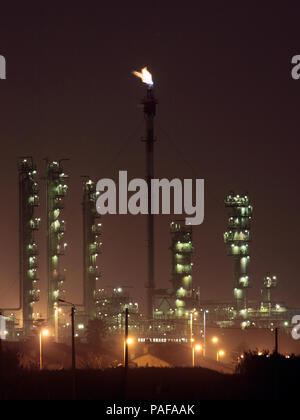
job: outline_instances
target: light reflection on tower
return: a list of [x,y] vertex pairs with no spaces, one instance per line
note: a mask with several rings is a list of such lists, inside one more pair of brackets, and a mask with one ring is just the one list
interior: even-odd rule
[[192,225],[185,225],[183,220],[172,222],[170,226],[171,236],[172,266],[172,276],[171,280],[173,293],[175,297],[175,312],[176,316],[180,317],[184,314],[186,309],[190,309],[188,307],[192,297],[193,292],[192,287],[192,256],[193,252],[192,239]]
[[55,308],[57,308],[59,299],[65,299],[65,288],[64,290],[65,275],[60,266],[60,257],[64,255],[66,249],[67,243],[63,241],[66,229],[65,221],[61,217],[62,210],[64,209],[64,199],[67,194],[68,187],[66,183],[69,176],[64,171],[60,161],[47,162],[46,171],[46,187],[47,209],[47,263],[48,285],[47,308],[47,313],[49,324],[54,332],[55,327]]
[[37,254],[38,256],[38,248],[34,237],[35,231],[39,230],[40,218],[34,216],[35,207],[39,206],[39,188],[36,179],[38,173],[31,157],[25,157],[20,159],[18,164],[19,174],[19,237],[20,245],[19,249],[20,255],[20,275],[21,305],[23,313],[23,325],[24,335],[28,336],[33,326],[34,303],[39,301],[39,292],[37,271],[38,267]]
[[89,319],[94,319],[96,316],[96,308],[98,305],[98,300],[97,298],[100,285],[99,284],[100,273],[98,268],[97,261],[98,255],[100,254],[102,244],[101,239],[102,225],[99,221],[100,216],[96,210],[96,201],[99,194],[96,190],[96,184],[90,179],[88,179],[83,182],[83,199],[82,204],[83,226],[83,270],[84,292],[84,303],[85,311]]
[[224,241],[227,246],[228,255],[233,256],[234,268],[234,278],[233,291],[237,314],[238,315],[247,316],[248,300],[247,295],[247,291],[249,287],[249,274],[250,252],[249,246],[250,238],[250,224],[253,207],[249,204],[249,197],[246,195],[236,195],[231,191],[225,200],[225,206],[229,208],[230,212],[228,220],[227,230],[224,234]]

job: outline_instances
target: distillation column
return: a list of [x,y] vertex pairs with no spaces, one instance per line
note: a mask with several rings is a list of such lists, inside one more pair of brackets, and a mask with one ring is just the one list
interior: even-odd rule
[[229,208],[230,212],[227,226],[228,230],[224,234],[224,241],[227,246],[228,254],[233,257],[234,269],[234,280],[233,291],[237,313],[237,315],[246,316],[247,314],[248,303],[247,298],[247,290],[249,287],[249,272],[250,252],[249,248],[250,236],[250,224],[252,212],[252,207],[249,203],[249,199],[247,195],[242,196],[229,193],[225,200],[225,206]]
[[172,268],[172,276],[171,280],[173,293],[176,298],[175,303],[175,315],[179,317],[183,316],[188,307],[188,301],[191,301],[192,295],[192,256],[193,252],[192,239],[192,225],[184,225],[185,221],[176,221],[171,223],[170,227],[171,235]]
[[64,172],[60,162],[55,161],[47,163],[46,170],[46,180],[47,212],[47,273],[48,283],[47,312],[49,325],[53,332],[57,329],[55,325],[55,318],[59,313],[55,311],[58,306],[58,301],[65,298],[65,292],[64,288],[65,276],[61,271],[59,262],[61,256],[64,255],[67,243],[63,241],[66,228],[65,222],[61,217],[61,213],[64,207],[64,199],[67,193],[67,188],[66,181],[68,177]]
[[101,251],[102,242],[100,240],[101,238],[102,224],[98,222],[100,216],[96,210],[96,203],[99,193],[96,189],[96,185],[92,180],[88,179],[83,182],[83,199],[82,204],[83,226],[83,273],[84,295],[84,303],[85,311],[89,319],[93,319],[96,317],[97,297],[99,289],[99,281],[100,276],[97,262],[97,258]]
[[40,218],[34,217],[35,207],[39,206],[39,188],[36,179],[37,171],[35,166],[31,157],[20,158],[18,163],[19,179],[19,232],[20,274],[21,306],[23,313],[23,331],[25,336],[29,336],[33,326],[34,303],[39,300],[39,293],[37,272],[38,264],[37,260],[38,248],[34,238],[35,231],[39,229]]

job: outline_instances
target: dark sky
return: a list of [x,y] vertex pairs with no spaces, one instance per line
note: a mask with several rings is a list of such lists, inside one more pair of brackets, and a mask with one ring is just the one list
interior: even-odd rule
[[[205,178],[205,222],[194,229],[194,286],[200,286],[202,299],[230,299],[232,295],[232,260],[226,256],[223,238],[227,213],[224,207],[224,197],[229,190],[248,192],[254,205],[251,268],[252,288],[249,296],[257,300],[263,275],[268,271],[278,275],[280,283],[276,296],[291,306],[300,306],[299,265],[299,136],[300,82],[291,78],[291,57],[300,53],[299,32],[299,3],[281,2],[281,8],[272,1],[203,2],[195,1],[152,1],[148,3],[140,1],[82,2],[78,7],[75,2],[59,2],[21,2],[17,5],[2,4],[0,18],[0,53],[7,59],[7,80],[0,82],[1,159],[0,174],[1,206],[0,277],[0,307],[18,304],[18,215],[17,158],[23,155],[32,155],[38,165],[40,177],[44,176],[45,165],[43,158],[55,159],[69,158],[64,167],[70,175],[69,194],[66,203],[68,254],[64,259],[68,274],[66,286],[69,299],[78,302],[82,300],[81,185],[80,176],[88,174],[96,180],[105,177],[116,177],[119,170],[128,170],[130,178],[144,176],[143,114],[138,104],[145,93],[145,86],[130,73],[146,65],[153,74],[156,95],[159,101],[156,120],[155,173],[157,177]],[[104,285],[131,285],[133,296],[143,301],[146,276],[146,218],[141,216],[103,216],[103,253],[99,259]],[[170,277],[169,216],[157,216],[156,221],[156,285],[167,288]],[[41,178],[42,205],[38,211],[43,220],[38,237],[41,249],[40,268],[42,299],[40,310],[44,312],[45,292],[45,227],[44,186]]]

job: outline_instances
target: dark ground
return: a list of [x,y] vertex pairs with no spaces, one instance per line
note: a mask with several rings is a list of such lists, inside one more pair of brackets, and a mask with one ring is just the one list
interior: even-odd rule
[[[124,368],[112,368],[101,370],[76,370],[76,398],[80,400],[112,400],[116,401],[129,400],[182,400],[186,401],[205,400],[256,400],[296,399],[298,390],[297,382],[300,376],[300,361],[299,357],[286,358],[273,355],[268,357],[247,353],[236,374],[229,375],[202,368],[139,368],[129,369],[126,390],[124,386]],[[49,371],[27,370],[16,367],[13,359],[6,358],[6,362],[2,365],[2,378],[0,382],[0,400],[63,400],[72,399],[72,374],[71,370]]]

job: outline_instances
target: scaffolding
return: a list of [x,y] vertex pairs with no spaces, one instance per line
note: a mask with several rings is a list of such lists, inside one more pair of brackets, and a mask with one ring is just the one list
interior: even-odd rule
[[65,221],[61,217],[61,213],[64,207],[64,199],[67,193],[68,188],[66,183],[68,176],[64,171],[60,161],[55,161],[51,162],[47,162],[46,169],[46,185],[47,207],[47,276],[48,282],[47,313],[49,326],[52,327],[52,331],[56,330],[57,319],[55,319],[59,300],[65,298],[65,292],[64,288],[65,276],[64,269],[62,272],[60,265],[60,257],[64,255],[67,243],[63,241],[66,229]]
[[37,171],[35,166],[31,157],[25,157],[18,160],[19,182],[19,241],[20,281],[20,288],[21,294],[20,298],[23,315],[23,332],[25,336],[29,335],[33,327],[34,311],[34,303],[39,300],[38,276],[37,275],[38,263],[37,259],[38,253],[38,248],[35,239],[35,233],[39,228],[40,218],[35,217],[35,208],[40,205],[39,198],[39,188],[36,179]]
[[224,242],[227,247],[228,255],[233,257],[234,268],[233,291],[235,306],[237,312],[237,316],[247,317],[248,302],[247,291],[250,285],[249,278],[249,273],[250,251],[249,247],[250,239],[250,226],[252,211],[252,207],[249,203],[249,199],[247,195],[236,195],[231,191],[225,200],[225,206],[229,208],[230,212],[228,221],[227,230],[224,234]]
[[100,274],[97,262],[97,258],[101,251],[102,242],[100,240],[101,238],[102,224],[98,221],[100,217],[96,210],[96,201],[99,193],[96,189],[95,183],[90,179],[83,181],[83,199],[82,204],[83,226],[83,273],[84,295],[84,305],[86,314],[89,319],[94,319],[96,316],[96,290],[99,290],[99,282]]

